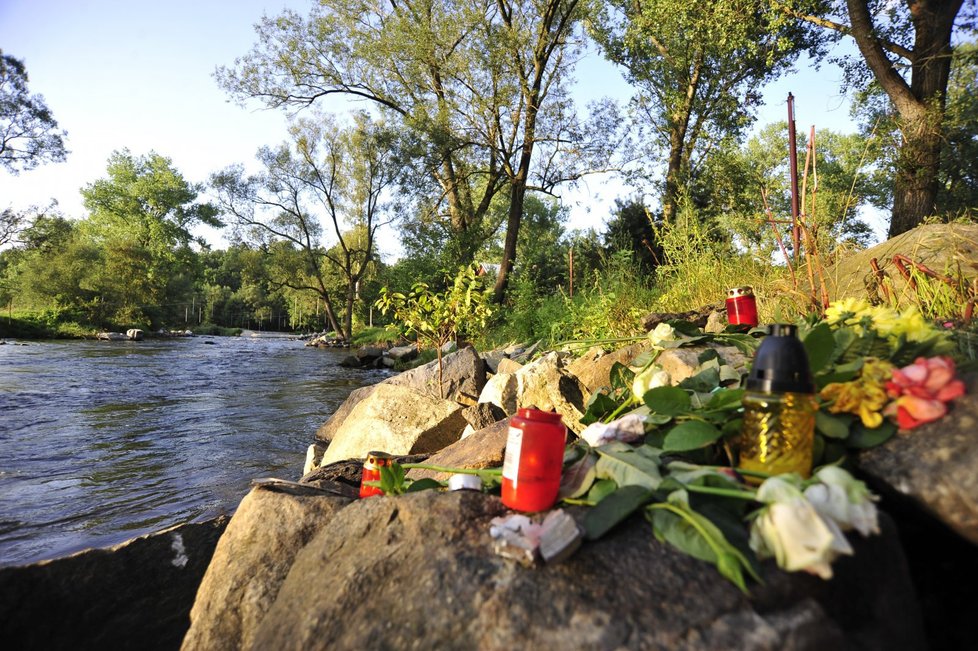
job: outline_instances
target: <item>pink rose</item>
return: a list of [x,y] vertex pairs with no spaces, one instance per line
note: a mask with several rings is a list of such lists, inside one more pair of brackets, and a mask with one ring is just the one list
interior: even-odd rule
[[887,405],[883,413],[891,418],[895,415],[899,427],[903,429],[911,429],[925,423],[939,419],[947,413],[947,402],[965,393],[964,382],[956,378],[954,361],[945,355],[929,358],[918,357],[911,365],[893,371],[892,378],[886,384],[887,395],[895,399]]

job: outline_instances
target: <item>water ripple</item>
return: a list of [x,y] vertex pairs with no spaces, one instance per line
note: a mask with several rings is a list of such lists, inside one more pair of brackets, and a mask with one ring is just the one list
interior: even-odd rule
[[294,479],[301,470],[305,449],[317,428],[353,389],[387,376],[384,371],[368,372],[339,368],[339,353],[309,348],[285,339],[195,338],[136,342],[33,342],[28,346],[0,346],[0,565],[19,564],[55,557],[89,547],[110,545],[157,529],[233,511],[254,477],[271,475]]

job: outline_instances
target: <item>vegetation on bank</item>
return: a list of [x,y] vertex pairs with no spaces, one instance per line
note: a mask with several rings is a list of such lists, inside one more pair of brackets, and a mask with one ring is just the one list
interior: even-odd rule
[[[239,329],[334,333],[355,343],[429,334],[442,341],[447,331],[434,307],[412,325],[409,304],[390,297],[410,297],[423,284],[430,307],[453,286],[460,268],[478,277],[468,290],[486,296],[487,314],[452,333],[487,347],[513,341],[581,341],[634,336],[641,316],[649,311],[683,311],[722,301],[728,288],[751,284],[759,296],[763,320],[789,320],[824,307],[829,297],[812,293],[816,271],[870,240],[866,209],[891,210],[891,236],[931,218],[973,220],[978,212],[975,135],[978,118],[978,48],[953,2],[939,8],[951,28],[919,33],[905,8],[848,22],[851,12],[874,2],[824,3],[816,9],[748,3],[698,5],[664,0],[641,4],[567,2],[442,3],[424,13],[393,4],[366,8],[340,0],[324,0],[308,10],[262,19],[259,44],[215,76],[231,97],[284,109],[307,108],[293,118],[285,141],[259,149],[253,175],[241,163],[213,173],[206,184],[188,181],[163,154],[115,151],[103,175],[81,188],[86,215],[70,219],[53,206],[0,211],[0,304],[7,312],[0,336],[84,336],[88,331],[162,328],[226,333]],[[793,139],[785,122],[752,130],[762,85],[779,77],[804,55],[820,62],[837,37],[836,28],[866,47],[841,61],[859,129],[854,135],[814,129]],[[28,93],[24,63],[4,54],[0,58],[0,132],[13,135],[0,146],[0,166],[10,175],[65,156],[63,136],[42,98]],[[606,100],[579,112],[573,101],[573,65],[587,42],[622,69],[636,93],[627,107]],[[636,190],[584,231],[567,229],[567,209],[555,199],[566,185],[613,169]],[[321,96],[357,97],[371,107],[342,117],[320,112]],[[204,227],[227,228],[228,248],[213,250],[199,234]],[[383,227],[398,240],[399,260],[384,259],[377,246]],[[952,53],[925,67],[913,47]],[[790,183],[790,158],[798,158],[798,184]]]

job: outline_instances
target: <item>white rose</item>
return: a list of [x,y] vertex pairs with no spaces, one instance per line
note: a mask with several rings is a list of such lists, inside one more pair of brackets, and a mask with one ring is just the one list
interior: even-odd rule
[[779,567],[787,571],[806,571],[827,579],[832,577],[831,562],[840,554],[852,555],[852,549],[839,528],[835,523],[822,517],[796,486],[779,477],[774,477],[765,481],[758,490],[757,499],[768,504],[754,521],[751,528],[751,547],[761,557],[774,557]]
[[635,376],[633,380],[632,390],[635,397],[640,403],[646,392],[653,388],[671,385],[671,378],[670,374],[659,366],[653,364]]
[[809,486],[804,494],[823,518],[831,519],[844,531],[855,529],[865,537],[872,533],[879,534],[878,513],[874,502],[875,498],[862,481],[857,480],[845,470],[834,466],[828,466],[819,470],[814,477],[820,482]]
[[651,342],[654,347],[659,347],[659,344],[664,341],[672,341],[677,339],[676,332],[672,326],[664,322],[658,324],[648,335]]

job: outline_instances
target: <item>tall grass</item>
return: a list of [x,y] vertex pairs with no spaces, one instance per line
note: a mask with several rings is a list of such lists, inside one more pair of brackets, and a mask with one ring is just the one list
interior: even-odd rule
[[793,289],[788,268],[747,250],[739,250],[718,234],[714,228],[698,219],[687,202],[678,212],[674,223],[656,225],[656,233],[665,255],[665,262],[657,269],[655,308],[660,311],[680,312],[723,303],[730,288],[751,285],[757,298],[760,322],[791,320],[805,313],[809,297]]

